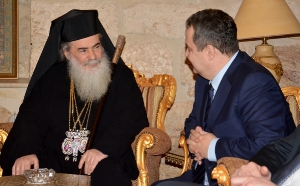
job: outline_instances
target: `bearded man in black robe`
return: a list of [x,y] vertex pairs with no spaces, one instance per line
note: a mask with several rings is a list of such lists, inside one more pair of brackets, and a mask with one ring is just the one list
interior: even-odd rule
[[[98,12],[94,10],[72,10],[64,15],[52,21],[49,35],[27,89],[24,100],[20,107],[18,116],[2,150],[1,159],[1,166],[3,170],[3,175],[18,175],[23,174],[24,170],[32,168],[51,168],[60,173],[78,174],[80,169],[84,167],[84,173],[91,176],[91,185],[131,185],[131,179],[136,179],[139,174],[131,145],[135,137],[144,127],[148,126],[148,121],[142,97],[132,72],[120,58],[113,72],[108,58],[112,58],[115,49],[98,18]],[[99,103],[107,91],[107,97],[95,138],[91,148],[85,151],[86,144],[96,115]]]

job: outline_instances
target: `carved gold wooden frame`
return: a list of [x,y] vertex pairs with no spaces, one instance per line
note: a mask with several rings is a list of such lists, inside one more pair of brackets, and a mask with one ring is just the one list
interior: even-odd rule
[[[8,134],[5,130],[1,129],[0,130],[0,142],[2,145],[3,146],[5,141],[6,141]],[[0,177],[2,177],[2,175],[3,171],[1,167],[0,168]]]
[[171,107],[174,102],[176,94],[176,82],[175,78],[170,75],[166,74],[157,74],[150,78],[146,78],[145,75],[140,73],[136,70],[135,70],[131,68],[133,67],[129,66],[132,70],[134,74],[136,81],[138,85],[143,87],[152,86],[163,86],[164,88],[164,95],[162,100],[160,103],[158,112],[157,117],[157,128],[162,130],[165,131],[165,129],[164,122],[167,110]]
[[285,87],[281,88],[282,91],[285,96],[291,96],[291,95],[295,97],[298,105],[300,108],[300,87],[291,86],[289,87]]
[[211,175],[212,179],[217,179],[218,184],[226,186],[230,186],[230,176],[227,170],[225,165],[221,164],[219,165],[213,169],[212,173]]
[[5,130],[1,129],[0,130],[0,143],[3,145],[7,138],[8,134]]
[[136,160],[139,171],[139,175],[137,180],[138,184],[136,185],[141,186],[148,186],[149,184],[149,178],[148,171],[146,167],[145,152],[146,149],[149,148],[153,147],[154,143],[155,143],[153,135],[152,135],[148,133],[143,133],[139,138],[136,149]]

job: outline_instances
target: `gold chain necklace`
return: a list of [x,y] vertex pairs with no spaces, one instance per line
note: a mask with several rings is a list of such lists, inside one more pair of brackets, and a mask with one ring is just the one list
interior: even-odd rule
[[[69,131],[71,128],[71,117],[72,115],[73,126],[73,130],[76,130],[77,126],[77,123],[80,127],[80,130],[83,130],[83,124],[86,123],[84,129],[86,129],[88,124],[90,114],[91,110],[92,102],[93,102],[91,98],[88,99],[85,103],[80,113],[78,115],[78,109],[75,94],[74,82],[71,78],[70,92],[70,96],[69,115]],[[85,109],[86,111],[83,119],[81,123],[80,119]],[[75,120],[74,108],[75,108],[77,119]],[[87,119],[86,117],[87,115]]]
[[[74,81],[71,77],[70,86],[70,91],[69,112],[69,120],[68,124],[69,126],[69,130],[65,132],[67,137],[64,140],[62,144],[62,152],[66,155],[65,160],[68,161],[69,159],[69,155],[73,154],[73,161],[75,162],[77,161],[78,151],[82,153],[84,153],[90,132],[87,128],[91,110],[93,100],[90,98],[86,101],[82,109],[79,114],[75,95]],[[71,130],[71,118],[72,120],[73,126]],[[84,115],[83,119],[81,122],[80,118]],[[79,126],[79,130],[77,129],[77,125]],[[84,123],[86,125],[83,127]]]

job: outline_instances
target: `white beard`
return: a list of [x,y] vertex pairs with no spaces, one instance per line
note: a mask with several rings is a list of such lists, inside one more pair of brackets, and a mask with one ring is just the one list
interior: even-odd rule
[[112,70],[111,69],[111,63],[108,58],[107,54],[105,52],[103,48],[102,50],[102,60],[98,59],[86,61],[84,64],[85,66],[90,64],[90,65],[98,63],[100,63],[101,64],[97,66],[86,71],[80,64],[77,59],[70,54],[70,59],[68,63],[68,69],[69,75],[74,81],[75,88],[78,95],[82,101],[86,101],[90,98],[93,100],[100,100],[101,98],[106,92],[110,83]]

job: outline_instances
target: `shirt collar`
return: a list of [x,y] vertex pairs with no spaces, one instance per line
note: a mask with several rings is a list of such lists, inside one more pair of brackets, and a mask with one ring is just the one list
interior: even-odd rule
[[218,73],[209,83],[211,83],[214,89],[214,94],[215,94],[222,79],[224,75],[232,63],[233,61],[236,57],[239,51],[237,51],[232,57],[229,61]]

